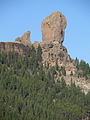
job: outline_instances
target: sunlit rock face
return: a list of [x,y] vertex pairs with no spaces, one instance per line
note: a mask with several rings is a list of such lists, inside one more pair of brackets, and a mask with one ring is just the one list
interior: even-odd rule
[[30,54],[30,51],[29,47],[17,42],[0,42],[0,53],[7,52],[17,52],[17,53],[25,55]]
[[27,32],[26,32],[20,37],[16,38],[16,42],[18,42],[24,44],[26,46],[30,46],[31,45],[30,36],[31,32],[29,31]]
[[57,12],[52,13],[51,15],[45,18],[42,22],[42,40],[46,42],[53,41],[58,41],[61,45],[64,40],[64,33],[66,26],[67,23],[66,20],[65,16],[61,13],[57,11]]
[[30,36],[31,32],[29,31],[25,32],[21,37],[16,38],[16,41],[8,42],[1,42],[0,45],[1,46],[0,49],[1,53],[3,51],[9,52],[7,51],[15,51],[21,54],[30,54],[29,51],[30,46],[32,45],[37,49],[38,45],[41,45],[42,51],[42,59],[43,65],[47,67],[54,66],[57,64],[60,66],[65,66],[67,70],[68,72],[69,70],[69,72],[73,70],[74,72],[74,68],[73,63],[74,62],[68,54],[67,49],[63,46],[64,36],[64,32],[67,24],[65,16],[61,13],[57,11],[57,12],[52,13],[51,15],[45,18],[42,22],[42,42],[38,43],[40,42],[34,42],[36,43],[32,44],[30,40]]
[[31,46],[30,35],[30,31],[27,32],[26,32],[20,37],[16,38],[16,41],[4,42],[0,42],[0,52],[13,52],[14,51],[20,53],[18,54],[22,54],[25,55],[30,54],[30,48],[29,47]]
[[30,36],[31,32],[30,31],[26,32],[20,37],[16,38],[16,40],[15,41],[5,42],[0,42],[0,53],[6,52],[10,52],[14,51],[22,55],[30,55],[31,53],[31,46],[33,45],[37,51],[38,46],[40,45],[42,49],[42,60],[43,66],[47,67],[45,68],[50,68],[51,66],[55,66],[57,65],[61,67],[62,66],[64,66],[66,71],[66,76],[64,76],[66,83],[70,85],[72,78],[72,82],[73,82],[78,86],[83,89],[86,95],[90,89],[90,83],[89,83],[84,79],[86,78],[77,78],[77,76],[71,76],[70,77],[71,72],[75,75],[76,70],[77,70],[75,66],[75,60],[72,59],[68,53],[67,49],[65,48],[63,44],[64,38],[64,34],[67,23],[65,16],[62,13],[58,12],[54,12],[49,16],[45,18],[42,22],[42,42],[35,42],[32,44],[30,40]]
[[42,42],[40,44],[42,48],[43,53],[42,51],[43,62],[44,64],[49,66],[53,66],[57,64],[60,66],[66,66],[70,64],[68,63],[73,64],[73,61],[68,54],[67,50],[63,45],[64,38],[64,34],[67,23],[65,16],[61,13],[57,11],[53,13],[49,16],[45,18],[42,22]]

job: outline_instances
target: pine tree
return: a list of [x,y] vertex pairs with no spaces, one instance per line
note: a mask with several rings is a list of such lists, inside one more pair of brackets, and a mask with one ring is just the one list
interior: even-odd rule
[[79,59],[78,61],[77,56],[75,60],[75,65],[78,71],[79,67]]
[[42,49],[40,45],[38,45],[37,52],[37,61],[41,62],[42,60]]

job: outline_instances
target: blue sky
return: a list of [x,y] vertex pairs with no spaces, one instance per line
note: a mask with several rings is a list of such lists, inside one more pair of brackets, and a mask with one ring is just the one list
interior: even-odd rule
[[89,63],[90,65],[90,0],[0,0],[0,41],[13,41],[19,36],[20,36],[25,32],[30,30],[32,32],[31,34],[31,38],[32,42],[37,41],[41,41],[42,39],[41,27],[41,23],[44,18],[49,15],[53,12],[55,11],[59,11],[63,13],[66,17],[67,21],[67,27],[65,31],[65,39],[64,44],[68,50],[68,52],[72,58],[74,58],[78,57],[79,59],[83,59]]

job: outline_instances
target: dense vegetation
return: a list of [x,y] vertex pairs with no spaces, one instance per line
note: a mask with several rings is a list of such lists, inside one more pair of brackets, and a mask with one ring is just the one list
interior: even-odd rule
[[83,60],[79,61],[76,57],[75,64],[77,68],[77,73],[78,77],[85,77],[86,79],[90,79],[90,67],[88,63],[87,63]]
[[[63,76],[59,82],[55,83],[54,76],[57,72],[57,69],[60,73],[61,72],[59,67],[58,69],[58,66],[50,68],[51,69],[43,68],[41,55],[42,53],[41,47],[39,45],[37,50],[37,52],[33,46],[32,46],[31,50],[30,55],[22,56],[17,53],[13,52],[5,53],[0,53],[0,120],[81,120],[82,118],[86,118],[86,116],[89,116],[90,106],[90,93],[86,94],[82,93],[80,88],[75,86],[75,84],[71,83],[71,86],[67,86],[63,78]],[[66,75],[65,70],[64,68],[61,68],[63,75]]]

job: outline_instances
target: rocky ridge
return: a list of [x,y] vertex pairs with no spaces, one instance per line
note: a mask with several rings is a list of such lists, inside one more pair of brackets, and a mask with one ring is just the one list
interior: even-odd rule
[[[32,44],[31,41],[30,40],[30,36],[31,32],[30,31],[26,32],[20,37],[16,38],[16,41],[8,42],[0,42],[0,52],[4,52],[15,51],[19,53],[20,54],[30,54],[30,49],[29,49],[31,45],[33,45],[37,50],[38,45],[40,45],[42,49],[42,61],[44,66],[50,68],[48,67],[54,66],[58,64],[58,66],[64,66],[66,70],[66,75],[65,79],[67,84],[71,82],[68,80],[72,80],[70,78],[71,71],[73,74],[74,75],[76,71],[76,68],[74,64],[75,61],[72,59],[68,53],[67,49],[63,46],[64,37],[65,29],[67,25],[67,22],[65,16],[61,13],[57,11],[57,12],[52,13],[51,15],[45,18],[42,22],[42,42],[36,42]],[[90,90],[90,84],[86,85],[88,84],[84,82],[86,80],[79,80],[82,81],[83,85],[80,84],[80,82],[78,82],[79,79],[72,77],[73,82],[75,80],[76,85],[80,86],[86,93]]]
[[25,54],[23,55],[28,54],[30,54],[30,48],[29,47],[31,46],[30,35],[31,32],[29,31],[27,32],[26,32],[20,37],[16,38],[16,41],[4,42],[0,42],[0,52],[7,52],[14,51],[19,53],[20,54]]
[[61,13],[57,11],[57,12],[52,13],[51,15],[45,18],[42,22],[42,42],[40,43],[36,42],[33,44],[35,48],[36,47],[37,47],[39,43],[41,45],[43,53],[42,51],[43,64],[47,67],[54,66],[57,64],[59,65],[57,66],[65,66],[67,73],[68,74],[70,74],[72,70],[73,74],[74,74],[76,69],[74,65],[74,60],[72,59],[71,58],[68,54],[67,49],[63,46],[64,36],[65,30],[67,23],[65,16]]

